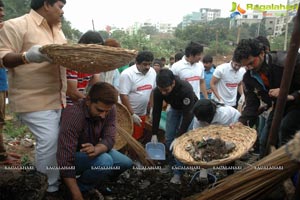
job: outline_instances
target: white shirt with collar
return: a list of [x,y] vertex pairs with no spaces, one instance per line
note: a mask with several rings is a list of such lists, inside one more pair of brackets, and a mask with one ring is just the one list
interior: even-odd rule
[[129,99],[129,102],[135,114],[139,115],[140,116],[146,115],[148,102],[149,102],[151,92],[156,86],[156,73],[155,71],[151,66],[148,72],[144,75],[143,73],[139,72],[136,65],[133,65],[122,72],[120,76],[119,91],[120,94],[128,95]]

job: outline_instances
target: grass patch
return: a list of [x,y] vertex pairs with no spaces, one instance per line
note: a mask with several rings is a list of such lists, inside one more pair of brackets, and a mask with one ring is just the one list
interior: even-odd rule
[[27,126],[23,125],[16,121],[12,120],[8,121],[6,121],[4,129],[4,132],[8,137],[13,138],[19,137],[23,137],[30,132]]

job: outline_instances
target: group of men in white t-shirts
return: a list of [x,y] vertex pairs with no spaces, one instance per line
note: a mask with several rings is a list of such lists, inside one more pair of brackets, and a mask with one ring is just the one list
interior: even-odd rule
[[[122,103],[126,106],[132,115],[135,126],[134,127],[134,138],[138,140],[143,137],[143,128],[144,130],[147,111],[147,107],[150,100],[151,92],[156,86],[156,71],[150,66],[154,58],[152,53],[148,51],[142,51],[137,55],[135,64],[121,73],[120,79],[119,90]],[[238,112],[232,112],[231,108],[227,108],[226,106],[236,106],[236,99],[238,89],[242,94],[241,85],[242,77],[246,70],[233,61],[218,66],[214,72],[211,83],[211,88],[213,92],[212,98],[218,102],[224,103],[226,105],[220,109],[218,107],[215,118],[211,123],[222,123],[219,118],[237,119]],[[209,99],[206,90],[203,64],[201,60],[203,52],[203,46],[196,42],[190,42],[185,49],[185,55],[178,61],[173,64],[170,70],[181,79],[190,83],[196,96],[200,99],[200,92],[202,93],[205,99]],[[169,106],[167,110],[167,116],[166,123],[172,124],[172,129],[179,126],[178,122],[173,121],[174,115],[172,119],[172,108]],[[199,123],[199,119],[195,118],[187,131],[192,129],[194,123],[194,129],[198,126],[202,126],[206,123]],[[180,183],[180,176],[175,174],[171,180],[172,183]],[[226,114],[226,110],[230,109],[228,110],[229,114]],[[230,113],[233,113],[234,117],[231,116]],[[166,134],[171,131],[166,130]],[[216,116],[220,114],[223,116]]]

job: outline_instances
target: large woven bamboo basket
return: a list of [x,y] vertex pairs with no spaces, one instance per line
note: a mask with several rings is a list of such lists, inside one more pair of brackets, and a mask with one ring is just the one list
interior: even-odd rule
[[79,72],[95,74],[96,73],[110,71],[125,65],[129,63],[136,55],[137,51],[131,50],[115,47],[106,46],[94,44],[52,44],[41,47],[40,51],[45,54],[52,59],[54,63]]
[[[117,127],[120,127],[125,130],[130,134],[132,135],[133,133],[133,122],[132,117],[130,113],[126,107],[122,104],[118,103],[116,104],[117,116]],[[126,141],[121,135],[118,131],[118,129],[117,128],[116,140],[115,144],[113,148],[117,150],[119,150],[123,148],[127,143]]]
[[[177,138],[175,145],[174,143],[173,153],[176,158],[184,164],[201,166],[202,167],[207,168],[215,166],[227,164],[233,161],[238,159],[247,153],[252,147],[257,139],[257,135],[256,130],[242,125],[231,128],[227,126],[217,125],[211,125],[206,127],[193,130],[188,132]],[[197,140],[201,141],[203,137],[217,138],[218,137],[223,140],[233,142],[236,146],[234,150],[229,154],[229,157],[208,162],[202,161],[195,161],[193,157],[185,149],[189,139]]]

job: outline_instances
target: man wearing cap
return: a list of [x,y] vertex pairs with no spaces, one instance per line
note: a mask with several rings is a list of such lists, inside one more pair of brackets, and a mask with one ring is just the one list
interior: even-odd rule
[[[193,118],[193,114],[191,111],[195,103],[198,99],[193,90],[192,86],[186,81],[181,79],[173,74],[171,70],[164,68],[166,69],[161,69],[156,78],[156,83],[157,87],[153,91],[153,98],[154,102],[152,116],[152,142],[157,142],[157,133],[162,109],[163,101],[166,101],[170,106],[169,110],[172,110],[172,112],[167,112],[166,129],[166,143],[167,149],[169,149],[174,139],[186,132],[191,124]],[[177,170],[174,170],[174,175],[170,182],[177,184],[180,184],[180,178],[181,172]],[[169,161],[170,166],[173,161],[174,163],[174,158],[170,158]],[[172,157],[170,152],[169,156]]]

